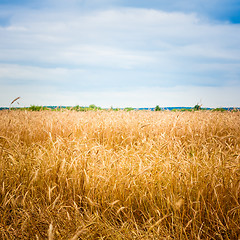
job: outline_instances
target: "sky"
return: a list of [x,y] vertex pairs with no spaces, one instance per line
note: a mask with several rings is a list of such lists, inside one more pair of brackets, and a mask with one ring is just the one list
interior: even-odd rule
[[0,107],[9,106],[12,100],[20,96],[19,106],[41,105],[64,106],[86,106],[93,104],[102,107],[154,107],[158,105],[162,107],[191,107],[199,103],[204,107],[240,107],[240,0],[105,0],[0,0]]

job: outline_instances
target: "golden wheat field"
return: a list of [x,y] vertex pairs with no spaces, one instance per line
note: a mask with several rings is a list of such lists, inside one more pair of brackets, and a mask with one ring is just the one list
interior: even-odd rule
[[59,112],[45,111],[36,112],[22,111],[0,111],[0,239],[67,239],[71,240],[84,239],[110,239],[114,240],[131,239],[240,239],[240,112],[224,112],[198,111],[194,112],[108,111],[90,111],[86,112],[64,111]]

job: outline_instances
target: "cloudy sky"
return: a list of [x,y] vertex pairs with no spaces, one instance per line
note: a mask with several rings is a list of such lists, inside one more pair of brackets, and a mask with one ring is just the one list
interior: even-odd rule
[[20,96],[20,106],[41,105],[78,105],[85,106],[92,104],[103,107],[154,107],[158,105],[163,107],[172,106],[193,106],[198,103],[206,107],[240,107],[240,0],[97,0],[0,0],[0,106],[8,106],[13,99]]

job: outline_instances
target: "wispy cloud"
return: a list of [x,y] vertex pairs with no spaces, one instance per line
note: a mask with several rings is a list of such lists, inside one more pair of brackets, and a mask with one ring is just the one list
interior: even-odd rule
[[[16,84],[26,87],[34,92],[41,91],[34,86],[43,85],[42,89],[51,88],[52,95],[57,95],[57,91],[62,92],[62,96],[71,92],[81,92],[90,96],[90,92],[108,95],[114,98],[117,92],[141,92],[143,88],[149,93],[151,89],[166,89],[183,87],[184,89],[210,87],[220,88],[225,87],[240,89],[240,26],[223,22],[215,22],[193,13],[169,12],[159,10],[119,7],[120,8],[82,10],[78,8],[74,9],[70,8],[47,9],[43,8],[32,9],[26,8],[17,9],[11,7],[7,10],[0,10],[0,15],[8,19],[9,24],[0,26],[0,82],[3,92]],[[138,105],[139,100],[129,97],[129,105]],[[70,5],[84,4],[84,1],[71,1]],[[199,91],[197,98],[201,98],[205,91]],[[0,97],[1,103],[6,104],[6,98]],[[156,97],[153,101],[149,101],[148,105],[158,101]],[[72,105],[77,101],[72,97]],[[62,1],[62,6],[67,2]],[[216,91],[216,95],[221,91]],[[51,4],[55,4],[53,0]]]

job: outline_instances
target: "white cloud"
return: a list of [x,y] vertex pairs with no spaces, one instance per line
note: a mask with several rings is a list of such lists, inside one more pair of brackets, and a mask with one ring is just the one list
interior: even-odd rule
[[61,84],[62,82],[66,82],[67,77],[68,78],[74,77],[76,81],[76,76],[78,76],[84,73],[84,70],[80,69],[55,68],[45,68],[29,66],[23,66],[12,64],[0,64],[0,83],[5,84],[3,85],[8,85],[8,81],[13,81],[17,83],[19,82],[21,84],[22,81],[30,81],[34,82],[39,81],[43,84],[46,84],[50,82]]
[[[150,91],[154,92],[153,88],[160,88],[181,86],[186,89],[193,86],[203,89],[203,86],[216,86],[234,87],[239,90],[240,80],[240,26],[223,23],[216,23],[204,21],[193,14],[185,14],[176,12],[170,13],[154,10],[127,8],[89,11],[73,10],[32,10],[26,9],[21,11],[11,10],[12,19],[10,26],[0,27],[0,83],[6,89],[10,86],[14,89],[14,84],[28,85],[29,92],[32,86],[43,84],[42,89],[47,88],[52,91],[49,96],[59,95],[55,92],[64,89],[68,91],[72,90],[75,95],[79,88],[85,95],[88,91],[88,96],[96,94],[97,89],[105,96],[118,96],[117,93],[129,92],[123,98],[129,101],[129,105],[136,103],[140,89],[146,89],[148,106],[152,105],[157,99],[151,97]],[[175,106],[181,104],[170,91],[164,90],[171,98],[176,100]],[[170,98],[166,97],[166,105],[170,105]],[[205,91],[205,96],[210,96],[210,91]],[[214,102],[211,97],[206,97],[210,102]],[[184,99],[183,95],[178,91],[179,96]],[[133,99],[134,91],[138,92]],[[195,91],[196,95],[198,99],[199,92]],[[24,88],[16,87],[24,92]],[[219,93],[213,96],[220,97]],[[39,91],[44,96],[44,91]],[[119,98],[122,104],[124,100]],[[144,95],[143,91],[139,96]]]
[[201,87],[183,86],[185,87],[178,86],[171,88],[149,88],[137,89],[129,91],[92,91],[86,92],[78,91],[74,94],[69,91],[55,91],[53,86],[47,88],[44,86],[40,86],[37,88],[33,88],[29,86],[18,86],[14,88],[8,87],[4,87],[3,92],[0,96],[0,101],[3,106],[9,106],[10,102],[17,96],[21,96],[21,99],[19,100],[20,106],[38,105],[71,106],[78,105],[83,106],[87,106],[91,104],[95,104],[102,107],[110,108],[111,106],[116,107],[154,107],[158,105],[162,107],[174,107],[178,106],[187,107],[192,107],[197,103],[202,104],[203,107],[240,107],[239,103],[239,90],[234,87]]

